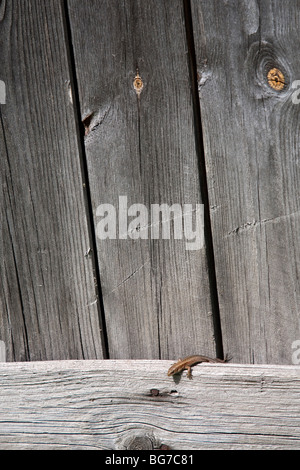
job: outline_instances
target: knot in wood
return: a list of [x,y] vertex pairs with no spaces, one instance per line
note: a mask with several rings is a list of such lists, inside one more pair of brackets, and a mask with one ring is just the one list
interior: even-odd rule
[[278,91],[282,90],[284,88],[285,84],[285,78],[282,72],[277,68],[274,68],[270,69],[267,75],[268,82],[270,87]]
[[140,94],[143,88],[143,82],[137,71],[137,73],[133,83],[134,88],[137,94]]
[[135,436],[131,439],[129,439],[127,449],[130,450],[153,450],[153,443],[149,436],[145,435],[146,436]]

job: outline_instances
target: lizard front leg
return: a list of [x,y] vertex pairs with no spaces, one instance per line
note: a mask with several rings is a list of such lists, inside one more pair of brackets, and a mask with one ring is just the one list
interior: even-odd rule
[[186,366],[187,372],[188,370],[187,375],[187,377],[190,379],[194,378],[192,376],[192,371],[191,366]]

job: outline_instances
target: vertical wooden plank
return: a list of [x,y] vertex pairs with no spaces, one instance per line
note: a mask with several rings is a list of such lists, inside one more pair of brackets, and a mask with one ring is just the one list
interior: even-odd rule
[[[191,1],[199,82],[199,93],[202,118],[217,277],[224,347],[231,352],[234,361],[249,362],[292,363],[292,343],[300,338],[300,297],[299,280],[300,255],[299,244],[300,228],[299,117],[299,105],[294,104],[292,82],[300,78],[299,38],[300,18],[300,2],[272,0],[257,1],[217,0]],[[284,85],[277,82],[273,88],[268,82],[268,72],[278,68],[284,76]]]
[[[82,119],[86,127],[85,144],[96,227],[101,219],[96,214],[98,205],[106,203],[112,204],[118,212],[119,196],[127,197],[128,207],[136,203],[145,205],[150,213],[151,204],[201,204],[192,106],[183,5],[179,0],[172,1],[172,8],[165,2],[153,0],[147,2],[138,0],[91,1],[69,0],[68,5],[78,82]],[[97,239],[101,273],[101,280],[110,354],[114,358],[172,358],[198,351],[215,354],[215,342],[210,287],[208,282],[206,249],[187,251],[184,239],[156,240],[150,238],[151,219],[147,219],[148,239]],[[143,84],[142,92],[137,95],[134,85],[137,69]]]
[[28,2],[11,1],[1,2],[0,42],[1,58],[1,78],[6,84],[6,104],[1,105],[0,139],[2,191],[1,206],[1,292],[0,337],[6,344],[8,361],[90,358],[103,358],[98,313],[91,258],[84,256],[89,247],[89,238],[84,200],[73,105],[70,90],[70,78],[60,0],[46,1],[32,0]]

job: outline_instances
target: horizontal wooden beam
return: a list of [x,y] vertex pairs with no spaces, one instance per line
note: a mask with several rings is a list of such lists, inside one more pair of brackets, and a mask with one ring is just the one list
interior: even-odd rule
[[300,366],[221,364],[202,364],[194,367],[192,380],[187,379],[185,371],[181,376],[167,377],[167,370],[173,361],[143,360],[88,360],[84,361],[60,361],[9,363],[0,363],[0,449],[110,449],[159,448],[163,445],[175,450],[216,449],[300,449]]

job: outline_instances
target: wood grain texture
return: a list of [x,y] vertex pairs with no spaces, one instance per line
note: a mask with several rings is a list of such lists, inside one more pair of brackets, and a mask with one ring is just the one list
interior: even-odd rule
[[[299,282],[300,252],[299,247],[300,227],[299,106],[292,103],[292,83],[300,77],[299,47],[300,1],[281,1],[191,0],[202,119],[218,289],[224,349],[231,352],[235,362],[291,363],[293,341],[300,339],[300,295]],[[285,84],[281,91],[271,88],[267,79],[268,71],[276,67],[284,74]]]
[[6,347],[4,341],[0,340],[0,362],[6,362]]
[[129,441],[137,437],[153,443],[155,448],[164,444],[175,450],[214,449],[300,449],[300,413],[299,404],[300,382],[300,368],[295,366],[278,366],[220,364],[195,366],[192,380],[188,380],[185,374],[176,382],[165,374],[172,361],[152,361],[140,360],[132,361],[58,361],[0,364],[0,449],[124,449]]
[[1,78],[5,81],[7,89],[6,104],[1,106],[0,138],[1,166],[1,282],[0,339],[5,342],[8,361],[91,358],[103,358],[99,321],[91,259],[84,256],[89,247],[89,239],[74,115],[69,85],[70,79],[61,8],[62,3],[58,0],[47,2],[32,0],[28,2],[9,1],[1,3],[0,43],[1,57]]
[[[69,0],[68,4],[78,83],[82,119],[87,127],[85,143],[93,207],[96,227],[101,219],[95,215],[97,206],[104,203],[113,204],[118,211],[119,196],[128,196],[128,207],[135,203],[144,204],[150,212],[150,204],[201,203],[194,131],[192,99],[191,95],[183,5],[181,1],[173,0],[171,9],[165,1],[127,1]],[[206,249],[186,251],[185,240],[150,240],[149,232],[147,240],[97,240],[103,297],[108,335],[110,358],[171,358],[200,351],[204,354],[216,355],[210,287],[208,279]],[[137,70],[144,84],[139,99],[133,85]]]

